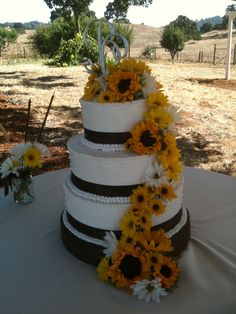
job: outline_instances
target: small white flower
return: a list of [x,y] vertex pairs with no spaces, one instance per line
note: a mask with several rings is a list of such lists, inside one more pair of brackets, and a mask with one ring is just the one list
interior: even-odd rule
[[167,293],[164,288],[161,287],[161,280],[160,278],[156,278],[152,280],[151,281],[146,279],[137,282],[130,287],[133,289],[133,295],[138,297],[139,300],[143,300],[147,303],[151,301],[155,301],[159,303],[160,301],[160,297],[163,296],[167,296]]
[[151,93],[154,93],[156,90],[157,85],[156,78],[153,76],[152,76],[146,72],[145,71],[142,77],[142,88],[144,96],[146,96]]
[[14,175],[19,176],[19,171],[18,173],[19,168],[17,168],[14,164],[14,160],[13,160],[9,157],[5,159],[5,160],[2,164],[0,168],[1,176],[3,178],[7,177],[11,174],[16,174]]
[[51,154],[48,148],[48,147],[43,144],[36,142],[35,143],[34,141],[33,146],[39,150],[42,156],[49,157],[51,157]]
[[26,150],[27,150],[33,145],[30,143],[19,143],[17,144],[8,151],[12,154],[10,155],[12,155],[19,159],[22,158]]
[[146,169],[145,170],[144,179],[147,184],[148,185],[153,187],[153,186],[157,187],[161,185],[162,184],[167,183],[168,179],[166,175],[163,167],[156,161],[153,162],[155,163],[150,163]]
[[181,112],[180,108],[174,105],[169,106],[166,110],[169,114],[171,114],[174,120],[174,122],[178,122],[182,119],[181,114]]
[[105,250],[104,248],[103,252],[107,257],[111,257],[116,250],[117,250],[118,242],[118,241],[114,233],[112,231],[110,232],[106,232],[106,234],[104,238],[104,244]]

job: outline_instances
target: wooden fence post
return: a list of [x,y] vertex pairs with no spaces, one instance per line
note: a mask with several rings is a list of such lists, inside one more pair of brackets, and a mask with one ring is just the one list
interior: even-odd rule
[[234,46],[233,62],[233,66],[234,65],[236,64],[236,43]]
[[214,44],[214,48],[213,57],[213,63],[215,66],[216,56],[216,44]]

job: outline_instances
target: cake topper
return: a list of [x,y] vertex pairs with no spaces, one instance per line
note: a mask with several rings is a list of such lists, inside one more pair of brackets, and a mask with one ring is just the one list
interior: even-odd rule
[[[128,55],[129,45],[128,40],[122,35],[117,33],[115,29],[112,24],[108,21],[103,18],[99,20],[97,36],[97,42],[99,51],[98,64],[101,70],[103,80],[107,73],[106,61],[107,53],[105,50],[106,45],[111,51],[116,64],[120,63],[120,60]],[[88,38],[88,31],[91,24],[96,20],[92,20],[86,27],[83,36],[85,42],[88,47],[91,48]],[[84,63],[86,69],[90,74],[94,73],[93,67],[96,65],[90,60],[89,60]],[[110,32],[102,41],[102,29],[104,24],[108,25]],[[122,55],[122,53],[118,43],[117,44],[117,39],[121,39],[124,47],[124,51]]]

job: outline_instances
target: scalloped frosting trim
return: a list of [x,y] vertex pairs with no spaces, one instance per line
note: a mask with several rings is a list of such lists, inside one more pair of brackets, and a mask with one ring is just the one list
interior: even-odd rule
[[172,237],[181,230],[182,227],[186,224],[188,215],[187,216],[187,211],[186,207],[182,207],[182,214],[181,218],[179,222],[175,227],[171,229],[167,232],[166,233],[167,237],[171,238]]
[[82,134],[81,140],[82,144],[83,144],[91,149],[104,151],[107,152],[125,151],[125,148],[123,144],[102,144],[94,143],[88,140]]
[[66,214],[66,210],[64,210],[62,217],[64,224],[68,230],[72,233],[78,238],[86,242],[100,246],[105,247],[106,245],[106,241],[89,236],[86,235],[80,232],[74,228],[73,227],[69,222]]
[[106,107],[110,106],[108,105],[115,107],[122,107],[139,104],[139,103],[142,104],[145,102],[145,98],[138,99],[129,101],[122,102],[118,102],[102,103],[95,101],[89,101],[85,100],[82,98],[79,99],[79,100],[82,104],[86,106],[87,105],[93,106],[102,107],[106,110]]
[[[100,246],[105,247],[106,247],[106,241],[92,237],[80,232],[74,228],[73,227],[69,222],[66,214],[66,210],[64,210],[62,218],[63,218],[63,221],[68,230],[73,233],[76,237],[86,242]],[[185,206],[182,211],[182,214],[180,222],[173,228],[169,230],[169,231],[165,233],[167,237],[171,238],[172,237],[181,230],[186,223],[187,221],[187,210]]]

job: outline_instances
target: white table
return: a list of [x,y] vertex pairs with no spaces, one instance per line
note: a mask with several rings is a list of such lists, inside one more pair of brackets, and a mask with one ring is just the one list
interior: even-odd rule
[[45,174],[34,178],[36,193],[36,199],[32,204],[24,206],[14,204],[10,196],[0,198],[0,314],[75,314],[99,313],[108,314],[158,313],[193,314],[236,314],[236,179],[225,175],[185,167],[185,204],[190,210],[192,229],[191,239],[187,249],[182,255],[180,259],[182,274],[178,287],[174,293],[162,298],[159,304],[155,303],[145,304],[134,297],[106,283],[101,283],[97,277],[95,268],[78,260],[64,248],[60,235],[60,215],[64,205],[62,185],[68,169]]

